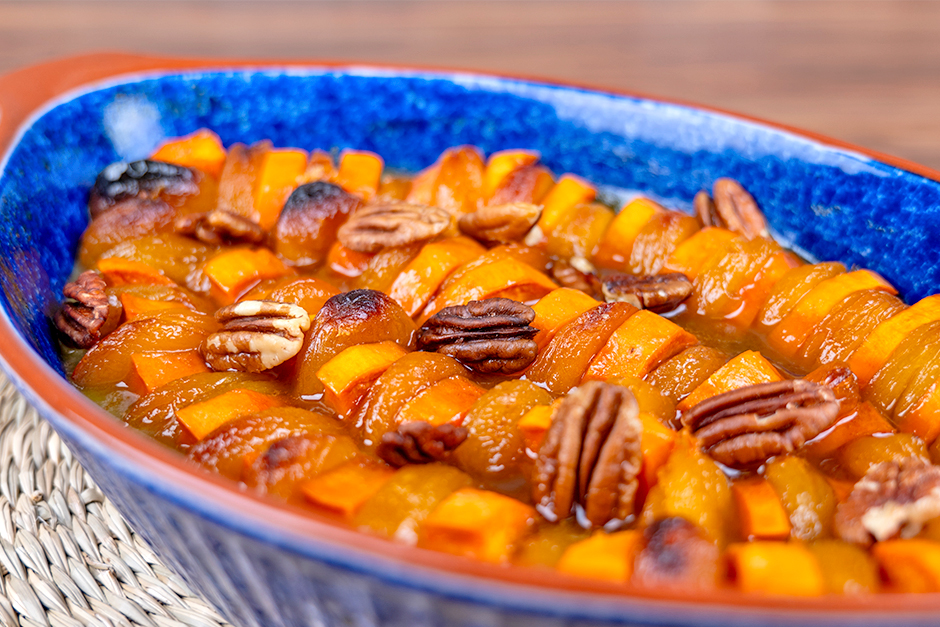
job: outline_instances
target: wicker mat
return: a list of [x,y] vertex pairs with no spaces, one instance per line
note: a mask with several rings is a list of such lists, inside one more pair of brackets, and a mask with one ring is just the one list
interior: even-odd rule
[[169,571],[133,531],[90,479],[53,430],[0,373],[0,581],[0,623],[4,626],[41,627],[130,627],[136,625],[152,627],[216,627],[227,624],[207,603],[196,597],[178,577]]

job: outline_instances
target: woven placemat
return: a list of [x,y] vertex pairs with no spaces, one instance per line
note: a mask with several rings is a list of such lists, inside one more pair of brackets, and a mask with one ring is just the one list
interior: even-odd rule
[[162,563],[133,531],[90,479],[54,431],[18,393],[6,377],[0,374],[0,557],[0,623],[5,627],[130,627],[136,625],[151,627],[215,627],[227,625],[214,609],[191,592],[185,584]]

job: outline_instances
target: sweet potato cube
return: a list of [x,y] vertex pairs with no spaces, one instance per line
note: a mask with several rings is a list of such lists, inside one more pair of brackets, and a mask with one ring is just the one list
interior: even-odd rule
[[784,378],[774,366],[757,351],[745,351],[727,362],[700,385],[685,399],[678,404],[678,410],[684,411],[704,400],[725,392],[755,384],[780,381]]
[[536,163],[539,159],[539,154],[533,151],[519,150],[506,150],[493,153],[488,157],[483,176],[483,195],[485,200],[490,199],[495,191],[508,175],[518,168]]
[[639,416],[642,425],[641,448],[643,456],[643,464],[641,472],[641,488],[644,493],[657,483],[657,472],[666,462],[676,443],[677,432],[664,425],[654,416],[642,411]]
[[551,425],[554,409],[554,405],[538,405],[529,410],[518,422],[518,428],[526,444],[526,447],[531,451],[538,451],[544,438],[546,432]]
[[403,405],[396,417],[396,422],[400,424],[413,421],[424,421],[436,425],[447,423],[460,424],[477,399],[485,393],[484,389],[463,377],[451,377],[442,380],[425,389]]
[[464,488],[453,493],[442,501],[429,515],[421,528],[419,536],[419,546],[493,563],[508,563],[516,547],[534,524],[536,513],[533,508],[515,499],[494,492],[471,488]]
[[132,369],[128,382],[128,386],[131,390],[140,395],[148,394],[164,384],[182,377],[199,373],[210,372],[200,352],[195,349],[190,351],[133,353],[130,358]]
[[124,316],[126,321],[131,321],[168,311],[184,311],[190,309],[178,301],[159,301],[138,296],[128,293],[123,293],[119,296],[121,303]]
[[667,260],[663,268],[663,272],[679,272],[684,274],[691,280],[695,278],[699,272],[713,256],[721,253],[736,236],[732,231],[718,227],[706,227],[679,244]]
[[912,330],[940,319],[940,295],[933,295],[923,299],[892,317],[879,324],[848,359],[848,364],[858,378],[860,384],[863,388],[880,368],[886,364],[892,352]]
[[316,375],[324,386],[324,400],[339,414],[345,416],[350,414],[359,404],[365,394],[380,375],[393,363],[408,352],[392,340],[375,343],[354,345],[347,348],[332,358],[317,371]]
[[[551,189],[542,201],[543,210],[536,227],[545,236],[551,234],[559,225],[568,210],[577,205],[593,201],[596,195],[596,190],[593,185],[581,178],[571,174],[564,174]],[[542,242],[530,242],[534,244]]]
[[536,315],[530,326],[539,329],[539,333],[534,338],[540,348],[544,346],[552,339],[559,328],[599,304],[597,300],[582,291],[570,288],[559,288],[547,294],[536,303],[532,307]]
[[309,480],[301,485],[300,489],[306,500],[315,505],[338,514],[345,518],[350,519],[357,513],[361,506],[389,481],[395,473],[393,469],[383,464],[370,461],[351,461]]
[[746,539],[775,540],[783,540],[789,537],[792,526],[789,517],[772,485],[763,478],[737,480],[732,485],[731,490],[736,505],[741,533]]
[[940,543],[924,539],[904,539],[878,542],[872,547],[872,553],[887,576],[891,591],[904,593],[925,592],[940,592]]
[[373,152],[346,150],[341,155],[335,183],[351,194],[359,195],[365,200],[371,199],[378,189],[384,166],[384,160]]
[[150,158],[156,160],[199,169],[217,178],[221,175],[222,170],[226,157],[226,152],[218,136],[207,129],[200,129],[193,134],[166,142],[159,147]]
[[224,305],[233,303],[239,296],[256,283],[262,280],[282,277],[292,273],[272,252],[265,248],[255,249],[235,248],[226,250],[213,257],[205,264],[204,272],[211,282],[210,293],[217,302]]
[[145,263],[139,261],[117,257],[106,257],[98,260],[97,267],[110,286],[135,285],[165,285],[176,286],[175,282],[166,276],[159,270]]
[[813,553],[820,564],[827,592],[831,594],[850,594],[857,595],[878,592],[881,586],[877,563],[865,548],[839,540],[821,540],[806,546]]
[[254,193],[254,205],[259,218],[259,223],[263,229],[268,230],[275,225],[286,200],[298,185],[307,167],[307,152],[296,149],[278,149],[265,152],[261,165]]
[[590,537],[570,545],[564,552],[556,566],[557,570],[566,574],[621,583],[627,582],[632,575],[635,557],[643,542],[643,532],[638,530],[626,530],[608,534],[603,531],[597,531]]
[[240,417],[259,411],[283,405],[282,401],[271,396],[245,389],[235,389],[201,402],[195,403],[176,411],[177,418],[182,426],[197,440],[201,440],[217,428]]
[[647,310],[640,310],[630,317],[611,335],[606,344],[590,363],[582,380],[606,380],[628,376],[643,378],[661,363],[688,347],[698,343],[697,338],[669,320]]
[[727,549],[726,554],[733,583],[743,592],[798,596],[817,596],[826,593],[825,584],[820,566],[815,556],[800,543],[792,542],[757,541],[732,545]]
[[628,267],[634,241],[653,216],[665,210],[658,203],[646,198],[637,198],[624,206],[616,216],[601,239],[597,251],[593,257],[594,263],[601,267],[622,270]]
[[400,304],[409,316],[416,316],[421,312],[451,272],[485,252],[484,248],[474,240],[464,237],[455,237],[424,245],[418,254],[395,279],[388,294]]
[[768,344],[781,355],[791,359],[816,326],[837,303],[850,294],[861,290],[880,289],[896,295],[896,289],[877,274],[868,270],[859,270],[838,275],[820,283],[801,299],[785,318],[777,325],[767,338]]

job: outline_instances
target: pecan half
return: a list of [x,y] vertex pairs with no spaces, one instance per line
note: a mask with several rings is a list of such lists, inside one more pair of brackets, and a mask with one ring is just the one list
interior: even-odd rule
[[693,201],[693,209],[696,216],[703,227],[711,227],[722,226],[721,219],[711,197],[706,190],[701,190],[695,194]]
[[644,545],[637,555],[634,566],[633,579],[636,583],[649,586],[675,586],[680,585],[684,588],[709,589],[716,587],[719,577],[719,551],[716,545],[707,539],[699,527],[680,517],[671,517],[656,521],[644,530]]
[[603,382],[590,381],[573,390],[557,407],[538,455],[533,493],[533,498],[541,514],[549,520],[554,521],[568,516],[576,502],[583,507],[586,518],[594,526],[602,526],[613,520],[626,520],[634,515],[638,476],[642,461],[640,442],[642,429],[637,402],[628,388]]
[[713,201],[704,191],[700,191],[692,201],[697,216],[704,226],[720,226],[751,239],[758,237],[769,237],[768,225],[762,212],[758,207],[755,200],[736,180],[728,178],[720,178],[713,184]]
[[613,276],[604,281],[602,289],[606,302],[626,302],[638,308],[650,310],[659,313],[671,311],[680,305],[691,294],[693,286],[691,282],[683,273],[668,273],[655,275],[626,275],[622,274]]
[[485,206],[470,213],[463,214],[458,221],[458,225],[461,231],[480,241],[488,244],[509,243],[522,240],[525,235],[538,220],[541,213],[541,207],[530,203],[517,202],[511,203]]
[[181,216],[174,223],[174,228],[177,233],[192,237],[204,243],[211,245],[236,244],[261,244],[265,238],[265,233],[259,224],[250,219],[223,209],[217,209],[209,212]]
[[218,310],[214,316],[224,325],[220,331],[208,336],[201,349],[210,367],[217,371],[229,371],[260,372],[274,367],[286,361],[298,353],[304,340],[304,333],[310,326],[310,315],[299,305],[264,301],[242,301]]
[[430,239],[446,230],[451,224],[453,219],[450,213],[442,208],[398,202],[392,202],[367,206],[355,212],[338,231],[337,235],[340,242],[347,248],[360,252],[373,253],[385,248],[403,245]]
[[569,261],[559,259],[553,263],[551,270],[551,276],[560,286],[584,292],[598,299],[602,294],[602,287],[601,282],[594,272],[593,266],[586,260],[576,256]]
[[61,307],[55,314],[54,321],[57,328],[68,342],[79,348],[90,348],[112,329],[113,325],[106,325],[113,308],[106,293],[106,281],[97,271],[89,270],[84,272],[63,288],[64,301]]
[[377,455],[392,466],[400,467],[409,464],[423,464],[444,460],[467,438],[468,430],[449,423],[435,425],[422,421],[414,421],[401,424],[395,431],[385,432],[376,450]]
[[151,160],[141,160],[132,162],[118,162],[110,164],[101,171],[96,179],[89,196],[89,210],[93,219],[119,202],[132,198],[151,199],[161,195],[180,196],[198,193],[197,174],[189,168],[164,162]]
[[538,348],[533,339],[538,330],[528,325],[535,319],[535,312],[525,304],[505,298],[492,298],[479,301],[472,301],[466,305],[446,307],[426,321],[419,330],[416,338],[418,350],[432,351],[448,355],[474,370],[483,373],[515,373],[527,367],[537,356]]
[[872,466],[862,479],[857,482],[848,498],[837,507],[834,522],[836,534],[845,541],[867,546],[874,540],[881,541],[897,537],[909,538],[917,535],[925,523],[940,516],[940,468],[918,457],[910,457],[897,462],[885,462]]
[[773,456],[791,453],[830,426],[838,415],[839,405],[831,389],[802,379],[797,379],[748,386],[712,397],[695,405],[681,416],[682,424],[690,428],[712,458],[729,467],[744,469],[756,467]]

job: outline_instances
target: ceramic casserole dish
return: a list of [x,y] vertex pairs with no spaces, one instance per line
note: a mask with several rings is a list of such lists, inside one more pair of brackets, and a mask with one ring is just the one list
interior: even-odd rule
[[112,161],[141,159],[163,140],[207,126],[227,144],[270,139],[276,145],[368,149],[384,156],[389,166],[417,172],[450,145],[473,144],[488,152],[511,147],[534,148],[553,171],[572,172],[612,190],[633,190],[687,209],[695,193],[723,175],[737,179],[759,200],[778,240],[808,258],[834,260],[879,271],[909,303],[938,290],[940,276],[940,173],[826,138],[716,110],[605,90],[464,72],[324,63],[266,64],[99,55],[62,60],[0,77],[0,361],[12,380],[62,436],[105,493],[160,556],[235,625],[274,627],[298,625],[686,625],[935,625],[940,598],[935,594],[803,599],[633,589],[520,567],[504,568],[399,545],[240,491],[235,484],[204,474],[173,453],[130,430],[81,395],[65,380],[49,318],[71,271],[78,239],[87,223],[86,198],[98,172]]

